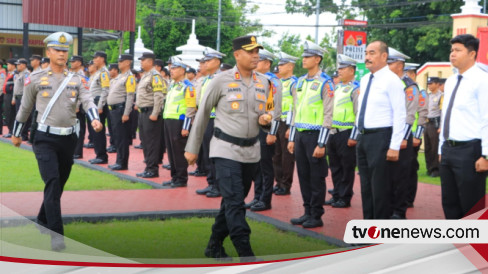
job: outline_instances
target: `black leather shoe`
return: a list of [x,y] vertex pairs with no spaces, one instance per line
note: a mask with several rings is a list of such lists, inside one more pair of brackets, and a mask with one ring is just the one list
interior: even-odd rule
[[328,189],[328,193],[332,195],[334,191],[334,189]]
[[66,247],[64,241],[64,237],[60,235],[55,235],[57,236],[52,236],[51,241],[51,249],[58,252],[64,250]]
[[74,154],[73,157],[73,159],[79,159],[83,158],[82,155]]
[[197,172],[199,172],[197,168],[196,170],[189,172],[188,171],[188,175],[194,176]]
[[351,206],[350,203],[351,202],[347,202],[343,200],[339,200],[331,204],[333,206],[331,207],[338,208],[347,208]]
[[128,168],[118,164],[113,164],[115,165],[109,165],[108,167],[113,170],[128,170]]
[[187,187],[187,183],[179,182],[173,182],[172,184],[171,182],[171,187],[174,188],[183,187]]
[[[159,175],[155,173],[146,171],[142,174],[140,175],[143,175],[138,177],[145,178],[155,178],[159,177]],[[137,174],[136,175],[137,177]]]
[[207,173],[205,172],[195,171],[195,174],[194,172],[193,176],[198,177],[206,177],[207,175]]
[[136,173],[136,176],[139,177],[144,176],[142,175],[146,172],[144,171],[140,173]]
[[139,145],[134,146],[134,148],[139,149],[143,149],[143,147],[140,143]]
[[221,241],[210,239],[210,240],[204,252],[205,256],[209,258],[214,258],[218,260],[225,261],[232,261],[232,258],[228,256],[228,255],[225,251],[225,250]]
[[169,164],[164,165],[164,163],[162,166],[164,169],[171,170],[171,165]]
[[221,194],[219,189],[215,187],[212,187],[211,191],[210,191],[206,193],[206,197],[210,198],[214,198],[221,197]]
[[293,218],[290,220],[291,224],[296,225],[300,225],[307,221],[310,218],[312,218],[308,215],[303,215],[298,218]]
[[395,213],[389,218],[392,219],[406,219],[406,217],[401,215],[397,213]]
[[261,201],[258,202],[251,206],[251,211],[263,211],[271,209],[271,205],[269,204],[267,204]]
[[110,147],[106,147],[108,148],[106,149],[108,153],[116,153],[117,151],[115,147],[113,146],[108,146]]
[[89,160],[90,163],[93,164],[107,164],[108,162],[108,160],[105,160],[96,158],[94,159]]
[[325,201],[324,204],[325,205],[331,205],[336,202],[338,201],[336,200],[332,197],[331,199]]
[[171,186],[173,182],[170,180],[168,181],[164,181],[162,184],[162,186]]
[[273,188],[273,193],[274,193],[281,188],[277,185],[276,184]]
[[434,171],[430,173],[430,177],[434,177],[433,178],[441,176],[439,175],[439,171]]
[[281,196],[286,195],[290,195],[290,190],[288,189],[283,188],[279,188],[278,190],[274,192],[276,194],[274,195],[279,195]]
[[208,186],[202,189],[200,189],[196,190],[196,193],[200,195],[205,195],[212,190],[213,186],[212,185],[208,185]]
[[13,134],[9,133],[2,136],[5,138],[10,138],[13,136],[11,135]]
[[253,199],[252,201],[247,204],[245,204],[245,208],[248,209],[252,207],[252,206],[258,202],[260,201],[256,199]]
[[407,208],[413,208],[414,206],[415,205],[411,202],[407,202]]
[[301,225],[305,228],[309,228],[322,227],[323,225],[323,221],[320,219],[318,219],[310,218]]
[[84,144],[83,147],[86,148],[94,148],[94,144],[92,143],[86,143],[88,144]]

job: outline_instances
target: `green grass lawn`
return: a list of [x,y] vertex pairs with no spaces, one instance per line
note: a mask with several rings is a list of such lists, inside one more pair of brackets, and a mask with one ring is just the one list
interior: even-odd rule
[[418,157],[419,167],[420,165],[418,172],[418,181],[420,182],[438,185],[440,185],[440,177],[436,177],[434,178],[427,175],[427,171],[426,166],[424,153],[419,152]]
[[[134,259],[139,262],[154,263],[165,263],[163,259],[200,259],[205,258],[203,253],[209,239],[214,218],[196,218],[153,220],[142,219],[135,221],[116,221],[96,223],[77,222],[65,225],[65,233],[66,237],[92,247],[117,256]],[[255,254],[265,259],[281,259],[322,254],[337,247],[317,239],[299,236],[294,233],[281,231],[268,224],[251,220],[247,220],[252,228],[251,243]],[[1,228],[2,240],[18,245],[36,249],[50,250],[50,238],[47,234],[42,236],[32,224],[21,227]],[[233,257],[238,256],[229,238],[224,241],[226,252]],[[77,254],[77,243],[66,241],[67,249],[62,253],[72,253]],[[214,263],[213,259],[210,263]]]
[[[43,191],[44,185],[39,173],[36,159],[33,152],[18,148],[6,143],[0,142],[0,172],[1,176],[0,183],[0,192],[33,191]],[[120,179],[110,174],[86,168],[75,164],[73,167],[70,177],[65,187],[65,190],[107,190],[130,189],[149,189],[152,187],[145,184],[139,183],[133,183],[129,181]]]

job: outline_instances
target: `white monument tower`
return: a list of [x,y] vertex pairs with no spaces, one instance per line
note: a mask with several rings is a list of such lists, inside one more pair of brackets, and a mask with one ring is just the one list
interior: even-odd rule
[[195,21],[193,18],[192,23],[192,32],[190,35],[186,45],[180,46],[175,49],[180,52],[181,50],[182,54],[176,56],[182,59],[183,63],[187,64],[196,69],[198,68],[199,64],[196,60],[197,59],[202,58],[205,47],[200,45],[198,40],[195,34]]
[[[144,47],[144,43],[142,42],[141,35],[141,26],[139,26],[138,29],[138,38],[136,39],[134,51],[134,59],[133,61],[134,65],[134,69],[139,70],[141,69],[141,61],[137,58],[141,57],[144,52],[148,52],[153,53],[153,51]],[[128,54],[129,52],[128,48],[127,50],[123,51]]]

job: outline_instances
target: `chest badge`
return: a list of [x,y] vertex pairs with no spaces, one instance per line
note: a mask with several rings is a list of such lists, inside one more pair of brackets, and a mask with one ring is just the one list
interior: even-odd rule
[[315,90],[314,91],[318,90],[319,84],[320,83],[314,82],[311,87],[311,90]]
[[239,109],[239,103],[237,102],[233,102],[231,103],[231,107],[234,111],[235,110]]
[[49,96],[49,93],[46,91],[45,91],[41,94],[44,98],[45,97]]

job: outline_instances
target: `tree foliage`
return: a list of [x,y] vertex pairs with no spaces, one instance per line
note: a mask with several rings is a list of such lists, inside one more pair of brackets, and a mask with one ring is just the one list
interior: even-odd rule
[[[136,8],[136,26],[142,26],[141,37],[146,48],[152,49],[158,58],[166,60],[171,56],[182,53],[176,51],[176,47],[186,44],[191,32],[192,19],[195,19],[197,37],[201,45],[216,48],[217,38],[218,4],[218,0],[138,0]],[[236,37],[252,33],[258,35],[270,36],[271,32],[263,30],[258,21],[252,21],[246,18],[246,14],[253,13],[258,9],[256,5],[248,5],[246,0],[222,0],[222,13],[220,42],[220,51],[228,55],[224,62],[233,63],[231,41]],[[89,61],[95,50],[103,50],[107,52],[108,58],[108,63],[117,61],[119,50],[120,41],[106,41],[102,42],[85,42],[84,47],[84,58]],[[129,49],[129,32],[124,32],[123,37],[123,50]]]
[[370,26],[367,28],[369,41],[378,40],[386,41],[390,46],[410,56],[412,62],[424,63],[430,61],[447,61],[449,57],[450,46],[449,42],[452,36],[452,19],[449,15],[460,12],[460,7],[464,2],[460,0],[448,1],[426,1],[408,0],[404,1],[368,0],[353,0],[352,4],[360,7],[361,14],[366,17]]

